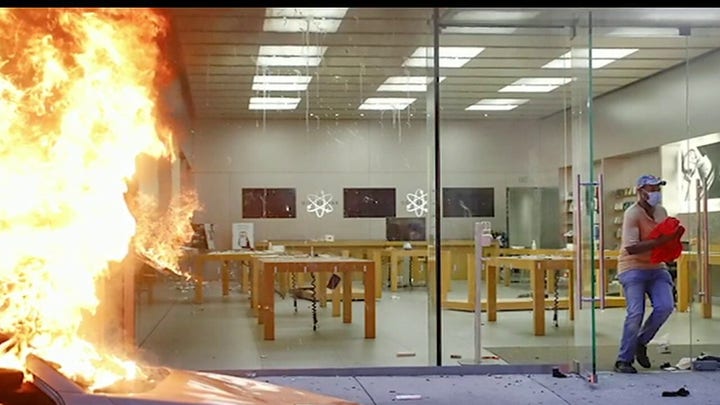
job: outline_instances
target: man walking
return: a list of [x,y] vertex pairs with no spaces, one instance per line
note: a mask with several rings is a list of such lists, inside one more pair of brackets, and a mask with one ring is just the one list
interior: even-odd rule
[[[620,373],[638,373],[633,365],[634,359],[645,368],[650,368],[651,364],[647,354],[647,345],[672,313],[674,307],[672,278],[665,263],[651,263],[651,251],[681,236],[681,227],[673,234],[650,239],[649,236],[653,229],[667,218],[667,212],[661,204],[661,187],[667,183],[654,175],[644,175],[639,177],[636,183],[637,201],[625,210],[622,227],[621,249],[618,259],[618,278],[624,289],[627,311],[618,356],[613,370]],[[646,293],[649,296],[653,310],[643,325]]]

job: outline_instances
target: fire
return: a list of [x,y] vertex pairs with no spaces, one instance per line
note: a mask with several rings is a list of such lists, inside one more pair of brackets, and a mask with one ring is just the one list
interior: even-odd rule
[[164,213],[159,210],[157,200],[145,194],[138,194],[137,198],[129,204],[137,222],[137,230],[133,241],[133,245],[136,251],[152,262],[155,267],[161,267],[189,279],[190,275],[180,271],[179,258],[182,254],[182,247],[193,233],[191,222],[194,212],[200,209],[199,203],[195,192],[189,192],[172,200],[168,208]]
[[0,366],[24,369],[24,359],[31,353],[58,364],[62,373],[78,381],[87,381],[92,388],[104,387],[122,379],[134,378],[140,369],[131,361],[101,352],[92,343],[77,336],[84,315],[92,314],[98,305],[94,282],[108,269],[109,263],[126,257],[136,230],[136,223],[124,199],[128,180],[134,176],[136,158],[143,153],[156,157],[172,155],[169,132],[160,127],[157,109],[156,73],[162,71],[160,47],[155,45],[167,28],[167,22],[154,11],[142,9],[1,9],[0,14],[0,187],[3,191],[0,204],[0,332],[12,337],[0,346]]

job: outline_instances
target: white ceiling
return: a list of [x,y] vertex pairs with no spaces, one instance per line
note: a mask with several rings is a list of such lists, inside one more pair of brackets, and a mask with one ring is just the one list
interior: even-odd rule
[[[433,76],[432,68],[403,67],[403,62],[420,46],[433,46],[432,9],[379,8],[349,8],[341,21],[337,33],[263,32],[266,8],[199,9],[179,8],[171,10],[173,26],[177,33],[195,118],[270,119],[304,119],[311,116],[338,119],[373,119],[393,112],[359,110],[359,106],[369,97],[417,98],[400,116],[422,117],[427,107],[426,92],[377,92],[378,87],[390,76]],[[442,119],[503,118],[541,118],[560,111],[569,104],[572,87],[586,86],[584,74],[575,74],[580,79],[546,93],[502,93],[497,91],[521,77],[572,77],[571,69],[542,69],[544,65],[569,51],[571,47],[588,47],[587,29],[571,27],[583,24],[585,14],[569,9],[535,9],[532,18],[507,13],[476,15],[468,14],[469,9],[441,10],[443,24],[447,24],[497,29],[516,30],[511,34],[463,34],[442,32],[440,46],[484,47],[484,51],[460,68],[440,68],[440,76],[447,78],[440,83]],[[715,9],[698,12],[656,9],[611,10],[594,10],[593,48],[633,48],[639,51],[593,71],[593,92],[597,96],[623,87],[720,47],[720,36],[712,30],[693,29],[691,37],[609,36],[607,26],[624,26],[676,27],[680,25],[707,27],[720,20],[720,11]],[[263,45],[327,46],[319,66],[270,67],[261,68],[256,65],[259,48]],[[254,76],[263,73],[267,75],[303,75],[312,77],[306,91],[264,92],[251,90]],[[250,98],[264,96],[301,98],[296,108],[288,111],[266,111],[248,110]],[[484,98],[513,98],[530,100],[510,111],[466,111],[465,108]]]

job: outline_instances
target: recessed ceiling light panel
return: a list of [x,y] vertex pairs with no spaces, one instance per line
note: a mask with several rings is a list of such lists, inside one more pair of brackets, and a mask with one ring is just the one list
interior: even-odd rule
[[416,100],[416,98],[367,98],[359,108],[361,110],[403,110],[406,108]]
[[500,89],[499,92],[521,92],[540,93],[549,92],[571,81],[570,78],[557,77],[553,78],[551,77],[547,78],[522,78],[517,80],[511,84]]
[[[463,66],[482,52],[486,48],[480,47],[439,47],[439,66],[445,68],[458,68]],[[430,47],[420,47],[415,50],[413,54],[403,62],[402,66],[407,67],[428,67],[432,66],[434,53],[434,48]]]
[[[392,92],[427,92],[427,85],[432,81],[432,77],[420,76],[393,76],[386,79],[384,83],[380,85],[377,91]],[[439,82],[443,81],[446,77],[439,77]]]
[[308,85],[312,78],[312,76],[289,75],[284,76],[278,75],[256,75],[253,79],[252,91],[303,91],[307,89]]
[[496,99],[483,99],[472,105],[467,107],[465,110],[470,111],[476,110],[479,111],[509,111],[514,109],[523,104],[527,103],[530,99],[503,99],[500,98]]
[[294,110],[300,102],[301,98],[277,97],[251,97],[250,100],[248,110]]
[[[589,67],[589,57],[590,51],[586,48],[578,48],[565,53],[558,58],[544,65],[543,68],[564,68],[566,69],[574,67],[579,68],[585,68]],[[594,69],[603,67],[617,60],[632,54],[639,50],[635,48],[598,48],[592,50],[592,64]]]

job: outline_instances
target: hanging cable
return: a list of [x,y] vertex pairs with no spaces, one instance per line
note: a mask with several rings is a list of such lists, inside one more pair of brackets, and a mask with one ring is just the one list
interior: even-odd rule
[[560,272],[556,270],[554,273],[554,290],[553,313],[553,322],[555,327],[559,327],[558,319],[559,301],[559,281],[560,275],[559,277]]
[[310,272],[311,280],[311,289],[312,287],[311,305],[313,321],[313,331],[316,331],[318,322],[317,315],[317,286],[315,272]]
[[291,281],[291,291],[293,291],[293,302],[294,312],[296,313],[298,312],[297,303],[297,286],[296,275],[295,271],[290,273]]

